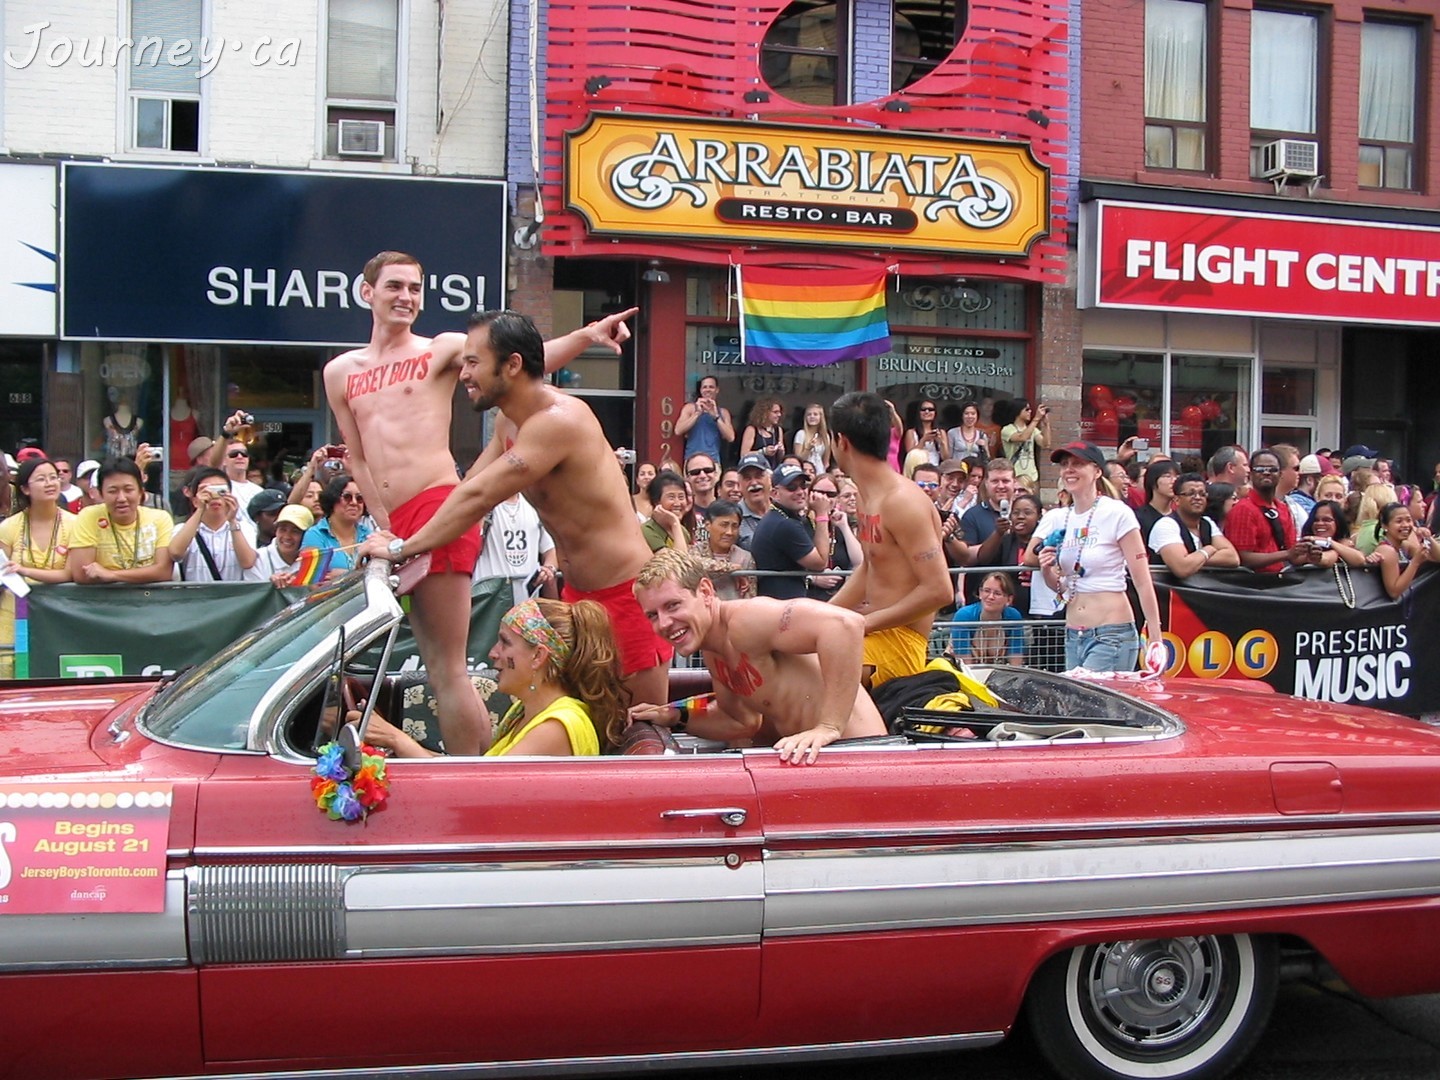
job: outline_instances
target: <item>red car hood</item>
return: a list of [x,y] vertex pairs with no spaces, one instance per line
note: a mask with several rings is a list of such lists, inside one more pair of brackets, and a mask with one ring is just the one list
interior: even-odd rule
[[146,694],[155,684],[77,682],[63,686],[19,687],[0,694],[0,775],[19,777],[68,772],[94,771],[110,764],[93,750],[93,732],[122,704]]

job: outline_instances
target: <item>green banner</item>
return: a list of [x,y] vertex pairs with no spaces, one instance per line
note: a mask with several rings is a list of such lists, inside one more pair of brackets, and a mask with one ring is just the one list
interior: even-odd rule
[[[157,675],[207,659],[239,636],[257,626],[304,593],[301,589],[278,590],[267,583],[181,583],[160,585],[36,585],[28,596],[28,675],[33,678]],[[488,666],[487,654],[496,639],[499,620],[513,600],[509,579],[480,582],[473,590],[468,655],[472,666]],[[418,651],[408,625],[402,627],[390,664],[391,670],[418,666]]]

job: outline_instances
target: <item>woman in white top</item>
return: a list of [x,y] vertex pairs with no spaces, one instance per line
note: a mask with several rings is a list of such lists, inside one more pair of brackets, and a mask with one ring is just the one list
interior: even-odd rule
[[810,403],[805,408],[803,426],[793,437],[794,454],[803,461],[807,460],[814,464],[817,474],[828,470],[831,457],[831,443],[823,406],[817,403]]
[[1161,641],[1161,621],[1147,556],[1134,512],[1121,501],[1103,494],[1104,454],[1092,443],[1075,441],[1053,451],[1051,460],[1061,465],[1062,488],[1071,496],[1071,506],[1049,511],[1042,519],[1024,559],[1027,566],[1040,566],[1044,580],[1066,606],[1066,667],[1127,672],[1135,670],[1139,652],[1139,640],[1126,591],[1127,572],[1139,595],[1148,640]]

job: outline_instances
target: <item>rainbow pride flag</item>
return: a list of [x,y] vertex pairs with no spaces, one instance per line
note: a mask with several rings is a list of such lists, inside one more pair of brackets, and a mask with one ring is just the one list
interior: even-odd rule
[[305,548],[300,553],[292,581],[292,585],[308,586],[321,582],[330,568],[333,551],[331,549]]
[[738,267],[742,362],[814,366],[861,359],[888,351],[891,345],[886,309],[887,269],[839,270],[801,270],[760,267]]

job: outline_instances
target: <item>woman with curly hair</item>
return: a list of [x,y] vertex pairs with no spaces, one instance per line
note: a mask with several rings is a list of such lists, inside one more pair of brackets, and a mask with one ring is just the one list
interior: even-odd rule
[[766,397],[759,400],[752,409],[747,426],[743,432],[740,453],[742,459],[749,454],[758,453],[766,458],[772,471],[779,466],[787,452],[781,421],[784,411],[782,403],[775,397]]
[[[584,599],[573,604],[547,599],[529,599],[510,609],[501,619],[497,640],[488,656],[498,669],[497,687],[513,701],[495,730],[494,740],[484,756],[593,756],[599,754],[603,741],[618,741],[626,722],[618,652],[607,613],[598,603]],[[399,757],[436,756],[422,745],[375,713],[366,728],[365,739]]]

